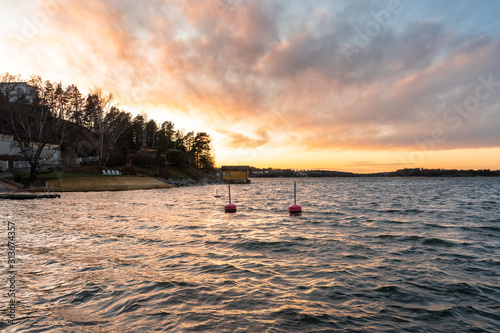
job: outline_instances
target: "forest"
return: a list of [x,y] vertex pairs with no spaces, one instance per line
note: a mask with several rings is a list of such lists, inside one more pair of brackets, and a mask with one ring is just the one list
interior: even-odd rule
[[21,76],[5,73],[0,76],[0,134],[11,135],[19,151],[19,158],[28,162],[30,166],[30,179],[34,181],[48,159],[43,153],[50,147],[57,146],[63,161],[70,164],[72,160],[88,160],[91,156],[96,161],[95,168],[101,170],[108,168],[122,168],[125,172],[139,168],[154,169],[157,175],[168,175],[168,167],[180,167],[196,169],[205,172],[214,171],[214,159],[211,138],[206,132],[187,132],[183,129],[176,129],[174,123],[170,121],[159,123],[153,119],[149,119],[147,111],[135,116],[120,107],[113,95],[98,87],[91,89],[87,95],[82,94],[76,84],[64,85],[60,82],[45,81],[39,76],[32,76],[27,80],[23,81]]

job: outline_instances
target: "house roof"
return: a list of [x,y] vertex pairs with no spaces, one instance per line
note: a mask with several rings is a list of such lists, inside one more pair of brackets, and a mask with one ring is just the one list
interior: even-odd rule
[[222,166],[221,169],[221,171],[249,171],[249,166]]

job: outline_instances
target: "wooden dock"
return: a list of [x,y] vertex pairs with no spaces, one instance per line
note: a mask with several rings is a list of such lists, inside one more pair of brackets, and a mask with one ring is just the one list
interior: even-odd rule
[[0,199],[15,200],[27,200],[32,199],[51,198],[60,198],[60,194],[52,193],[46,194],[40,193],[0,193]]

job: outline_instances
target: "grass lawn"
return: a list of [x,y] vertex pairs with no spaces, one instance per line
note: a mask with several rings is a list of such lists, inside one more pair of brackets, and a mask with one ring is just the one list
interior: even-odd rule
[[60,178],[79,177],[102,177],[102,175],[96,174],[89,174],[73,173],[57,172],[53,172],[53,171],[49,173],[42,173],[37,176],[37,180],[43,180],[43,181],[56,179]]
[[[61,178],[72,177],[102,177],[101,175],[95,174],[85,174],[58,172],[50,171],[52,172],[44,173],[39,173],[37,176],[36,181],[44,181],[57,179]],[[26,179],[30,177],[30,173],[24,173],[21,175],[22,179]],[[12,175],[11,179],[15,178]]]

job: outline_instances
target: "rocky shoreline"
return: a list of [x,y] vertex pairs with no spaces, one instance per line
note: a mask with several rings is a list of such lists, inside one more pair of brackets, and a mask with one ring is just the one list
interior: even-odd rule
[[211,185],[224,184],[224,182],[219,178],[212,176],[205,175],[199,179],[195,179],[187,177],[173,176],[170,179],[156,178],[166,184],[173,185],[176,187],[193,186]]

